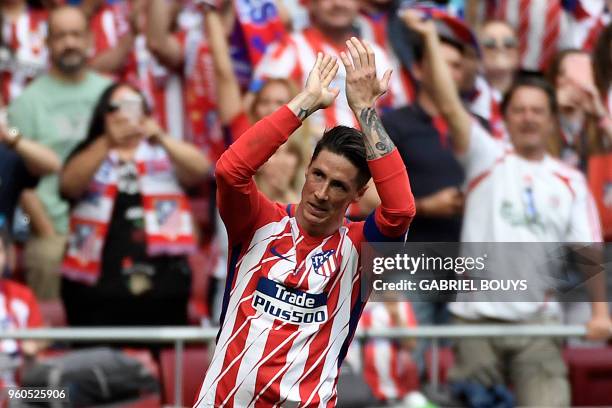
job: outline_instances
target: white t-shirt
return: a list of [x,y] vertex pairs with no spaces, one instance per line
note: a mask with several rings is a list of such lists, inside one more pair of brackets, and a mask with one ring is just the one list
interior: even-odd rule
[[[578,171],[547,155],[540,161],[529,161],[516,154],[511,146],[492,138],[478,123],[473,122],[468,151],[458,159],[465,169],[466,181],[466,203],[461,242],[514,242],[541,243],[545,242],[574,243],[601,242],[600,222],[594,202],[583,175]],[[486,317],[517,321],[527,319],[533,314],[541,311],[543,303],[515,302],[455,302],[450,305],[450,310],[456,315],[469,319]],[[549,302],[549,310],[553,305]]]

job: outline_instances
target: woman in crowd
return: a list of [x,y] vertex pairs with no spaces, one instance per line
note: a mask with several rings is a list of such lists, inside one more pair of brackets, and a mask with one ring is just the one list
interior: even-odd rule
[[479,40],[482,51],[482,60],[485,76],[487,80],[495,90],[498,102],[501,102],[501,97],[510,87],[514,80],[516,74],[519,69],[519,45],[518,38],[515,31],[507,22],[500,20],[489,20],[484,23],[480,29],[479,36]]
[[603,121],[607,116],[605,109],[599,97],[595,84],[593,67],[591,56],[585,52],[574,48],[557,53],[548,71],[548,79],[555,86],[559,108],[559,133],[550,139],[549,147],[552,154],[560,158],[567,164],[586,172],[589,158],[593,155],[603,153],[612,140],[612,128]]
[[210,169],[210,163],[195,147],[166,135],[152,118],[141,93],[126,84],[114,84],[103,93],[93,114],[88,136],[68,158],[61,176],[61,193],[72,201],[69,243],[62,270],[64,275],[62,294],[69,324],[75,326],[100,325],[182,325],[187,323],[187,303],[190,291],[190,271],[186,257],[195,247],[191,214],[183,189],[198,184]]

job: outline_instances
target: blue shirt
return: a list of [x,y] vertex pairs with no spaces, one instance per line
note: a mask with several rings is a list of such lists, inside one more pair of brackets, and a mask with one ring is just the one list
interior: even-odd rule
[[23,159],[15,152],[4,145],[0,143],[0,228],[6,228],[10,231],[12,227],[12,221],[14,212],[23,189],[35,187],[39,179],[31,173],[27,168]]

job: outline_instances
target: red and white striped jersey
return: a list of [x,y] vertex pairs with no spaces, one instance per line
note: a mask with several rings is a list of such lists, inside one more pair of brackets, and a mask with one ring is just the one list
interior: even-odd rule
[[92,57],[96,56],[112,47],[116,46],[119,39],[129,31],[129,24],[127,18],[129,11],[128,6],[126,2],[116,2],[112,4],[106,4],[99,9],[90,20],[90,28],[92,35],[93,42]]
[[472,94],[468,96],[467,100],[469,111],[486,120],[489,124],[493,136],[498,139],[503,139],[507,138],[500,106],[502,98],[500,92],[494,89],[482,76],[477,76],[475,84],[475,88]]
[[[43,326],[43,320],[35,296],[29,288],[21,284],[5,279],[0,279],[0,331],[29,328],[35,328]],[[0,340],[0,353],[15,357],[19,357],[19,344],[16,340],[10,339]],[[0,374],[0,386],[16,386],[15,379],[13,370],[3,370]]]
[[569,48],[584,49],[588,51],[592,48],[599,32],[603,28],[605,0],[576,0],[572,1],[554,0],[496,0],[486,3],[488,17],[500,18],[507,21],[516,29],[519,36],[519,48],[523,69],[542,70],[548,66],[557,51]]
[[[401,399],[411,391],[406,383],[404,374],[407,362],[410,361],[410,355],[408,351],[402,349],[399,343],[386,339],[381,338],[368,340],[363,349],[363,371],[366,382],[370,387],[376,399],[387,401]],[[415,327],[417,323],[411,304],[407,302],[390,303],[371,303],[367,305],[360,321],[359,326],[364,329],[402,327]],[[396,318],[389,312],[389,307],[397,307],[397,314]]]
[[405,170],[397,151],[369,164],[383,203],[366,221],[344,224],[332,235],[325,237],[311,237],[299,226],[295,216],[296,206],[283,206],[271,202],[257,190],[252,175],[302,123],[286,106],[254,125],[229,148],[217,163],[217,180],[220,213],[227,227],[230,249],[228,274],[216,349],[196,402],[195,407],[269,407],[276,406],[327,407],[335,405],[338,371],[354,333],[365,302],[360,293],[362,284],[360,263],[361,243],[366,241],[401,240],[414,213],[414,203]]
[[2,33],[2,43],[0,49],[0,63],[2,104],[7,105],[20,94],[30,81],[47,70],[48,64],[48,55],[45,42],[47,34],[47,12],[38,10],[27,10],[13,21],[4,20],[1,27]]
[[128,61],[122,79],[137,86],[143,93],[156,118],[164,129],[175,137],[182,138],[184,121],[183,108],[183,85],[181,75],[168,69],[157,60],[147,47],[145,35],[140,34],[135,38],[133,51],[129,54]]
[[399,77],[398,91],[395,95],[396,99],[392,104],[397,107],[409,104],[414,101],[415,93],[415,86],[411,78],[407,69],[405,69],[395,53],[389,40],[389,36],[387,31],[389,16],[387,12],[373,13],[367,13],[362,11],[356,20],[356,25],[359,32],[360,36],[368,41],[377,45],[385,51],[393,68],[394,76]]
[[[337,125],[358,126],[358,123],[348,105],[345,92],[345,85],[346,73],[343,65],[340,61],[340,52],[347,48],[336,46],[328,41],[320,31],[315,28],[308,28],[301,32],[289,34],[281,41],[271,45],[264,56],[255,69],[254,77],[257,82],[268,78],[291,78],[300,86],[304,85],[308,75],[316,60],[317,52],[323,52],[337,58],[339,62],[339,70],[331,86],[341,89],[335,103],[330,107],[311,116],[316,129],[331,128]],[[407,100],[402,96],[402,87],[398,75],[392,75],[389,92],[379,101],[378,108],[383,109],[401,106]],[[391,68],[387,55],[378,45],[372,44],[376,57],[377,73],[380,78],[387,69]]]
[[[0,282],[0,322],[1,330],[5,331],[10,329],[42,327],[43,323],[42,316],[34,295],[29,288],[21,284],[3,278]],[[10,339],[0,341],[0,352],[9,354],[13,354],[19,351],[19,349],[17,341]]]

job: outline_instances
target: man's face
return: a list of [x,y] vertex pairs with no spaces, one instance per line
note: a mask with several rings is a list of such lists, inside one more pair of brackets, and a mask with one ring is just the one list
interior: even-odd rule
[[554,128],[554,116],[550,109],[548,98],[546,92],[538,88],[525,86],[517,89],[514,93],[510,101],[505,113],[506,126],[511,138],[513,145],[518,153],[531,153],[544,151],[546,147],[546,139],[550,135]]
[[300,206],[305,220],[313,230],[325,230],[325,226],[342,221],[349,204],[362,196],[366,188],[357,185],[358,170],[349,160],[342,156],[323,149],[316,158],[309,166],[306,172],[306,179],[303,187]]
[[65,7],[51,14],[49,22],[49,33],[47,41],[50,52],[50,56],[53,66],[61,72],[69,75],[77,73],[85,66],[87,59],[86,57],[89,44],[89,37],[86,20],[82,14],[76,9]]
[[[446,43],[442,43],[442,55],[448,66],[451,72],[451,75],[458,89],[463,82],[464,72],[462,65],[463,61],[462,53],[455,47]],[[420,67],[419,64],[415,64],[414,74],[416,79],[421,83],[425,90],[432,92],[431,77],[423,73],[430,72],[429,66],[426,58],[425,57]]]
[[353,22],[357,15],[359,7],[359,0],[309,0],[309,9],[310,15],[314,23],[323,31],[329,30],[332,31],[349,30],[352,26]]

